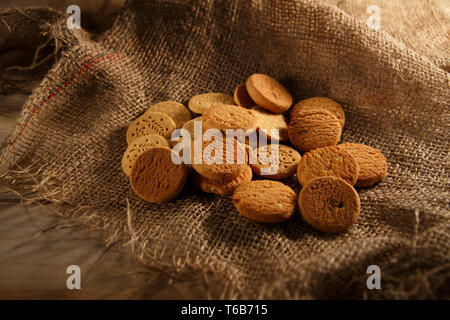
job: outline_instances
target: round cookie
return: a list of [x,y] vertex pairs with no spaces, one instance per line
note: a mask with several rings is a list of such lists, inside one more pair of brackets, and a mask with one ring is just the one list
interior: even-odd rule
[[242,184],[250,182],[252,178],[252,170],[249,166],[245,166],[247,167],[241,172],[241,174],[234,179],[229,181],[222,184],[208,179],[198,174],[194,174],[193,178],[193,182],[196,187],[203,191],[207,193],[212,193],[221,195],[225,196],[229,196],[233,194],[236,188]]
[[202,117],[203,130],[213,129],[217,129],[223,131],[227,129],[241,129],[245,131],[249,129],[256,129],[257,125],[257,119],[251,110],[246,109],[238,106],[232,105],[217,105],[212,107],[205,111]]
[[340,178],[332,177],[320,177],[309,181],[301,190],[298,202],[301,214],[305,221],[319,231],[331,233],[336,233],[345,231],[356,222],[360,211],[360,199],[355,189],[349,184]]
[[275,223],[284,221],[292,217],[295,214],[297,198],[294,190],[280,182],[269,180],[256,180],[239,186],[234,193],[233,198],[233,203],[241,215],[249,219],[260,222]]
[[309,110],[305,110],[299,113],[295,118],[291,119],[288,129],[289,138],[292,144],[298,149],[305,152],[314,149],[322,147],[336,145],[340,139],[341,133],[341,127],[338,119],[328,111],[323,109],[311,109]]
[[126,139],[128,144],[129,144],[141,136],[152,134],[156,134],[162,136],[168,140],[171,138],[171,133],[175,130],[176,126],[175,122],[166,114],[161,112],[146,112],[131,123],[127,130],[126,135]]
[[[201,116],[190,120],[185,123],[184,124],[182,128],[175,129],[175,133],[176,134],[172,133],[172,138],[169,142],[171,146],[172,147],[173,147],[182,141],[183,138],[181,133],[181,129],[185,129],[186,130],[188,131],[190,135],[190,139],[193,140],[195,139],[194,134],[194,126],[200,122],[202,117]],[[175,137],[179,137],[179,140],[175,139]]]
[[151,105],[147,111],[148,112],[161,112],[165,113],[172,118],[176,125],[176,128],[181,128],[183,125],[185,123],[191,119],[191,113],[188,108],[187,108],[182,104],[178,102],[172,101],[164,101]]
[[184,124],[182,128],[186,130],[190,133],[192,141],[193,140],[195,139],[194,134],[194,127],[196,123],[196,120],[198,124],[198,122],[202,122],[202,117],[200,116],[188,121]]
[[[197,173],[208,179],[222,184],[238,177],[247,166],[248,158],[244,145],[233,139],[214,138],[210,141],[207,141],[201,138],[199,138],[194,141],[193,156],[193,161],[192,166]],[[201,145],[201,152],[195,147],[199,142]],[[222,146],[222,154],[216,154],[216,149],[219,150]],[[227,163],[227,158],[229,159],[231,163]]]
[[304,154],[298,165],[297,176],[299,182],[303,187],[311,180],[318,177],[328,176],[332,176],[340,178],[352,185],[356,183],[360,169],[359,165],[355,158],[348,152],[336,146],[330,146],[313,150]]
[[342,129],[344,127],[345,121],[345,114],[343,109],[338,103],[331,99],[324,97],[312,97],[299,102],[291,109],[290,116],[291,119],[296,118],[299,113],[305,110],[314,109],[324,109],[330,112],[337,117],[339,121]]
[[291,106],[293,102],[293,99],[290,93],[275,79],[265,74],[253,74],[246,80],[246,86],[248,93],[251,98],[257,105],[275,113],[282,113],[288,110]]
[[[294,149],[285,145],[280,144],[278,147],[279,156],[278,159],[278,167],[272,168],[271,163],[276,160],[272,154],[272,145],[269,145],[258,148],[256,152],[257,154],[257,164],[248,163],[251,167],[255,174],[260,175],[266,178],[271,179],[283,179],[291,176],[295,174],[299,162],[301,158],[300,154]],[[266,171],[263,176],[261,171],[264,167]]]
[[205,93],[196,95],[191,98],[188,103],[188,108],[193,112],[199,114],[203,114],[206,110],[215,105],[231,104],[231,105],[235,104],[234,99],[231,95],[223,93]]
[[367,187],[377,183],[381,181],[386,177],[388,164],[386,159],[380,151],[376,149],[363,144],[353,143],[346,143],[336,146],[339,148],[347,151],[355,158],[358,163],[360,167],[358,178],[356,182],[356,186],[363,187]]
[[247,91],[245,83],[244,83],[242,84],[241,84],[237,87],[236,88],[234,92],[234,100],[237,105],[248,109],[253,107],[257,104],[252,100]]
[[138,156],[132,169],[130,180],[131,186],[135,193],[144,200],[151,203],[157,203],[170,201],[178,195],[185,185],[188,174],[186,166],[182,163],[178,165],[173,162],[172,157],[177,157],[176,153],[169,148],[159,147],[153,147]]
[[[288,122],[286,118],[283,114],[275,114],[263,108],[259,107],[253,107],[251,110],[257,118],[257,128],[260,130],[264,129],[267,131],[264,131],[268,138],[278,140],[279,142],[283,142],[289,140],[288,131]],[[278,134],[272,135],[270,129],[279,129]]]
[[124,172],[127,176],[131,175],[132,168],[138,156],[142,153],[150,148],[159,146],[162,147],[170,147],[169,142],[163,137],[158,135],[150,134],[151,135],[142,136],[138,138],[129,144],[122,158],[122,168]]

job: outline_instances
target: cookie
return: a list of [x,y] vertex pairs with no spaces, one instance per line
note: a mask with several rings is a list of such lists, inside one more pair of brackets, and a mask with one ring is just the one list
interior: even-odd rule
[[165,139],[170,140],[171,134],[176,127],[175,123],[167,114],[159,112],[146,112],[141,116],[134,120],[128,128],[126,135],[126,139],[128,144],[129,144],[138,138],[138,137],[151,134],[155,134],[163,136]]
[[296,117],[291,119],[288,128],[289,139],[294,146],[298,149],[305,152],[314,149],[322,147],[336,145],[340,139],[341,133],[341,127],[338,119],[333,114],[326,110],[322,109],[309,109],[298,113]]
[[186,130],[190,133],[192,141],[193,140],[195,139],[194,134],[194,127],[196,123],[197,123],[199,126],[202,121],[202,117],[200,116],[188,121],[184,124],[182,128]]
[[223,93],[205,93],[196,95],[191,98],[188,103],[188,108],[193,112],[199,114],[203,114],[206,110],[215,105],[231,104],[231,105],[235,104],[234,99],[231,95]]
[[282,113],[288,110],[291,106],[293,102],[293,99],[290,93],[275,79],[265,74],[253,74],[246,80],[246,86],[248,93],[251,98],[257,105],[275,113]]
[[237,105],[246,108],[251,108],[257,105],[256,104],[253,100],[252,100],[247,91],[245,83],[244,83],[242,84],[241,84],[237,87],[236,88],[234,92],[234,100]]
[[312,179],[325,176],[332,176],[340,178],[352,185],[356,183],[360,169],[359,165],[355,158],[348,152],[336,146],[330,146],[316,149],[306,153],[302,157],[298,165],[297,176],[299,182],[303,187]]
[[278,159],[272,151],[273,150],[272,145],[263,146],[257,149],[257,163],[255,164],[249,163],[254,173],[262,176],[268,179],[283,179],[291,176],[295,174],[297,169],[298,164],[301,158],[300,154],[294,149],[285,145],[280,144],[278,147]]
[[212,193],[221,195],[226,196],[232,195],[237,187],[243,184],[251,181],[252,177],[252,169],[247,165],[244,170],[234,179],[224,183],[219,183],[208,179],[204,177],[199,174],[194,174],[193,178],[193,182],[196,187],[203,191],[207,193]]
[[344,127],[345,121],[345,114],[343,109],[338,103],[331,99],[324,97],[313,97],[301,101],[296,104],[291,110],[290,115],[291,119],[296,117],[301,112],[305,110],[314,109],[324,109],[330,112],[337,117],[339,121],[342,129]]
[[122,158],[122,168],[124,172],[127,176],[130,176],[133,165],[138,156],[142,153],[150,148],[159,146],[162,147],[170,147],[169,142],[163,137],[158,135],[150,134],[151,135],[142,136],[133,141],[127,148]]
[[[183,138],[181,130],[182,129],[186,130],[189,134],[190,135],[190,139],[193,140],[195,139],[194,134],[195,134],[194,129],[196,124],[201,126],[201,118],[203,117],[198,117],[188,121],[184,124],[182,128],[179,128],[175,130],[172,134],[172,138],[169,142],[171,146],[172,147],[173,147],[181,142]],[[202,134],[202,130],[200,130],[200,135]]]
[[362,187],[366,187],[371,186],[381,181],[386,177],[388,164],[386,159],[382,153],[378,150],[363,144],[353,143],[345,143],[337,146],[337,147],[347,151],[355,158],[358,163],[360,167],[358,178],[356,182],[356,186]]
[[177,128],[181,128],[187,121],[191,120],[191,113],[188,108],[187,108],[182,104],[178,102],[172,101],[165,101],[154,104],[150,106],[147,112],[162,112],[167,114],[175,123]]
[[276,223],[281,222],[290,218],[295,214],[297,198],[294,190],[280,182],[269,180],[256,180],[239,186],[234,193],[233,198],[233,203],[241,215],[249,219],[260,222]]
[[246,109],[238,106],[230,105],[217,105],[212,107],[205,111],[202,117],[203,130],[213,129],[217,129],[223,131],[227,129],[241,129],[245,132],[247,130],[256,129],[257,125],[257,119],[251,110]]
[[330,177],[320,177],[309,181],[301,190],[298,202],[301,214],[304,220],[313,227],[320,231],[330,233],[337,233],[345,231],[356,222],[360,211],[360,199],[355,189],[350,184],[339,178],[328,176]]
[[[212,141],[206,141],[206,139],[199,138],[194,141],[193,156],[193,161],[192,166],[196,172],[204,177],[221,184],[234,179],[238,177],[247,166],[248,157],[243,144],[239,143],[234,139],[226,139],[213,137]],[[221,154],[215,152],[221,148],[222,150]]]
[[131,186],[134,191],[139,197],[148,202],[153,203],[167,202],[175,198],[182,190],[186,182],[188,174],[186,166],[182,163],[178,165],[173,162],[172,158],[178,156],[171,149],[162,147],[153,147],[138,156],[132,169],[130,179]]
[[[264,132],[269,139],[274,139],[280,142],[284,142],[289,139],[288,132],[288,122],[286,118],[283,114],[275,114],[263,108],[259,107],[254,107],[251,109],[257,119],[257,128],[260,130],[266,129]],[[279,133],[272,133],[271,130],[273,129],[277,129]]]

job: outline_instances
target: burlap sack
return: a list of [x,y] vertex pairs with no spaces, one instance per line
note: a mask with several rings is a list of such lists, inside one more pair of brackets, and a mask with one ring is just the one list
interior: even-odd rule
[[[2,183],[26,199],[60,205],[60,214],[106,232],[109,241],[123,241],[149,267],[191,281],[205,281],[220,286],[221,298],[448,298],[450,290],[450,227],[448,205],[449,95],[446,46],[440,45],[441,52],[419,52],[429,41],[434,44],[442,40],[442,35],[423,36],[414,50],[385,32],[374,31],[337,8],[309,1],[172,1],[131,1],[109,31],[94,35],[82,30],[67,30],[65,15],[45,9],[9,10],[0,12],[0,48],[36,47],[44,40],[37,38],[37,31],[56,45],[58,60],[27,101],[14,129],[3,146],[2,164]],[[343,104],[348,118],[341,140],[365,143],[381,150],[389,161],[388,179],[374,187],[360,190],[362,209],[358,222],[349,232],[338,235],[327,235],[315,231],[297,216],[287,223],[275,225],[253,223],[238,215],[229,198],[203,194],[188,186],[177,200],[167,204],[148,204],[137,198],[130,188],[128,179],[121,171],[121,156],[126,148],[125,133],[127,125],[154,102],[169,99],[185,102],[192,95],[207,91],[231,92],[253,72],[269,73],[286,85],[296,100],[312,96],[328,96]],[[381,267],[381,290],[368,290],[366,268],[373,263]],[[292,179],[287,181],[298,193],[299,185]]]

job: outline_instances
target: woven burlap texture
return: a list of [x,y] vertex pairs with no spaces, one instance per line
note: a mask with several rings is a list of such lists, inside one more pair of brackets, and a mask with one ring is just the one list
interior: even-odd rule
[[[448,56],[440,34],[422,33],[415,48],[383,31],[373,30],[344,11],[353,7],[343,5],[343,11],[331,5],[337,2],[236,0],[230,1],[130,1],[108,31],[99,34],[67,29],[65,15],[46,9],[8,10],[0,12],[0,50],[15,47],[37,47],[42,41],[35,33],[40,32],[43,39],[51,39],[56,46],[57,61],[27,101],[13,131],[3,146],[1,183],[26,199],[59,206],[60,214],[95,229],[104,229],[108,242],[121,241],[148,267],[191,281],[208,281],[221,288],[221,298],[448,298],[450,285],[450,227],[448,205],[449,79],[445,62]],[[254,72],[270,74],[281,81],[297,100],[313,96],[326,96],[342,103],[347,119],[341,142],[361,142],[380,149],[389,161],[389,171],[386,180],[374,187],[359,190],[362,209],[357,223],[348,233],[328,235],[316,231],[302,221],[300,214],[286,223],[271,225],[255,223],[239,216],[229,198],[200,193],[189,184],[176,200],[166,204],[147,204],[131,191],[128,179],[121,170],[121,157],[126,148],[125,132],[128,125],[154,102],[170,99],[185,103],[194,94],[211,91],[232,93],[234,88]],[[373,263],[381,267],[381,290],[368,290],[366,268]],[[299,184],[293,178],[285,182],[299,192]],[[427,52],[427,40],[436,49]],[[436,16],[430,15],[430,25],[435,25]],[[395,22],[381,21],[393,29]]]

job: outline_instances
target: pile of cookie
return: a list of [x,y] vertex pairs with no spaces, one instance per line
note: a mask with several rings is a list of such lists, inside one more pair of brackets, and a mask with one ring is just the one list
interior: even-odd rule
[[[346,231],[357,220],[360,210],[360,199],[354,187],[368,187],[382,181],[388,172],[386,159],[379,150],[359,143],[338,144],[345,122],[345,113],[338,103],[328,98],[316,97],[301,101],[291,108],[293,101],[291,94],[276,80],[264,74],[253,74],[235,89],[234,96],[223,93],[207,93],[196,95],[189,100],[187,108],[178,102],[167,101],[154,104],[142,115],[129,125],[126,136],[128,146],[122,158],[122,170],[129,176],[132,189],[143,200],[153,203],[170,201],[178,195],[187,183],[189,174],[193,184],[202,191],[232,197],[233,203],[240,214],[254,221],[270,223],[282,222],[292,217],[299,207],[303,220],[319,231],[334,233]],[[204,136],[209,132],[228,133],[229,130],[253,131],[267,138],[268,143],[256,145],[247,140],[229,139],[220,135]],[[302,189],[298,197],[293,189],[278,180],[289,178],[296,174]],[[174,134],[181,128],[190,133],[188,137]]]

